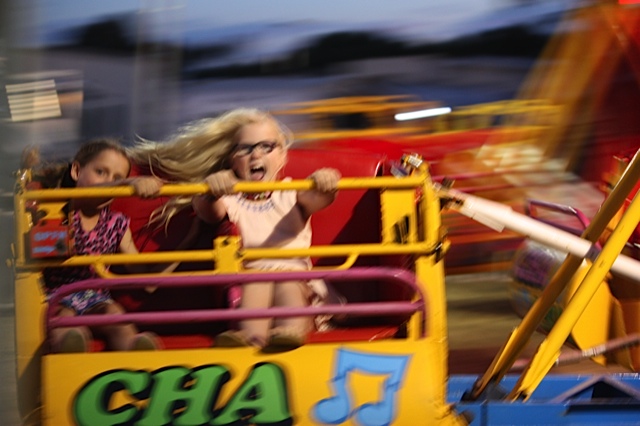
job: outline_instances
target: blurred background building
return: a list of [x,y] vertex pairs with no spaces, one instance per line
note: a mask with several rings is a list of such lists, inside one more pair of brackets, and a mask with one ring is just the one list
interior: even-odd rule
[[[302,6],[291,0],[271,3],[249,0],[226,5],[199,0],[153,0],[89,3],[77,0],[35,1],[1,1],[0,82],[4,89],[0,97],[0,189],[2,196],[2,236],[11,236],[11,213],[12,173],[18,166],[19,153],[28,145],[40,146],[45,158],[69,159],[81,142],[97,136],[116,136],[128,145],[138,137],[161,140],[186,122],[242,105],[277,110],[296,102],[348,96],[409,95],[414,99],[454,107],[512,98],[565,11],[577,5],[575,0],[550,0],[539,2],[498,0],[442,2],[405,1],[398,3],[345,0],[338,9],[309,5]],[[299,133],[310,124],[294,114],[281,117]],[[12,299],[9,281],[0,284],[0,303],[10,304]],[[9,238],[4,238],[0,249],[3,260],[9,257]]]

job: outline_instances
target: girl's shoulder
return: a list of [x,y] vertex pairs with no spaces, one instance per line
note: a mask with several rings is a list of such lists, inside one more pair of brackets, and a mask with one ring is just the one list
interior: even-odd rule
[[114,211],[107,207],[101,212],[101,214],[105,222],[110,226],[121,227],[126,228],[129,226],[130,218],[123,213],[118,211]]
[[107,218],[119,218],[117,219],[123,218],[127,219],[127,215],[119,211],[117,211],[113,210],[108,207],[105,207],[102,211],[102,215]]

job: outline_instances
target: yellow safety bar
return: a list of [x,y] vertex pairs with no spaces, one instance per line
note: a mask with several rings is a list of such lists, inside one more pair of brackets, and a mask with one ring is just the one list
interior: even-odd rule
[[[394,233],[390,228],[405,214],[392,214],[400,207],[398,201],[403,199],[394,198],[383,206],[384,218],[389,223],[382,227],[382,244],[370,244],[317,246],[306,249],[244,249],[239,252],[239,261],[263,258],[274,258],[307,256],[316,257],[347,257],[346,263],[337,269],[350,267],[358,256],[411,254],[422,255],[432,253],[443,245],[438,241],[430,241],[417,242],[415,237],[401,244],[392,241]],[[214,261],[218,260],[216,251],[204,250],[164,252],[153,253],[94,255],[73,256],[64,260],[32,260],[27,263],[24,244],[21,238],[16,238],[17,245],[15,267],[32,270],[50,266],[70,266],[93,265],[105,275],[103,264],[126,264]],[[118,187],[92,188],[54,189],[23,191],[16,196],[15,206],[18,235],[22,235],[30,227],[24,207],[26,200],[55,201],[73,198],[110,197],[125,197],[134,195],[134,188],[127,186]],[[413,189],[421,187],[425,193],[425,175],[417,177],[409,177],[401,179],[393,177],[365,178],[346,178],[339,182],[338,189],[384,189],[382,197],[390,197],[394,189]],[[262,192],[266,190],[307,190],[313,187],[313,180],[301,180],[300,181],[278,182],[238,183],[233,190],[237,192]],[[186,184],[184,185],[167,185],[162,188],[159,195],[166,196],[206,194],[209,188],[204,184]],[[404,201],[414,202],[414,192],[410,191],[403,195]],[[406,215],[411,219],[414,234],[416,227],[416,220],[408,210]],[[204,271],[209,274],[213,271]]]
[[564,343],[594,294],[606,277],[611,267],[640,221],[640,196],[636,196],[618,224],[608,239],[601,252],[594,261],[588,272],[551,330],[547,338],[543,341],[528,367],[523,373],[507,399],[512,400],[522,399],[527,400],[554,364],[560,353],[561,347]]
[[[576,255],[568,255],[563,263],[547,285],[541,295],[526,314],[518,327],[513,331],[484,374],[475,384],[470,394],[470,399],[476,399],[492,384],[498,384],[511,367],[555,301],[567,285],[584,260]],[[626,171],[605,201],[602,207],[582,234],[582,238],[593,243],[597,242],[600,237],[615,214],[619,211],[627,196],[640,178],[640,154],[636,154],[629,164]],[[623,242],[626,242],[639,220],[635,218],[635,225],[629,227],[628,222],[633,222],[636,212],[627,212],[626,232],[630,233]],[[615,249],[608,247],[605,260],[613,262],[622,249],[622,245],[614,254]],[[569,333],[573,324],[566,330],[565,319],[554,335],[556,345],[560,338],[556,337],[558,333]],[[599,271],[602,265],[600,260],[604,253],[604,249],[596,262]],[[520,397],[525,391],[521,390],[511,397]],[[539,375],[544,368],[540,367],[534,372]],[[587,301],[580,305],[583,310]],[[588,286],[593,278],[589,277]],[[637,196],[634,202],[638,205]],[[571,318],[575,315],[570,312]],[[586,276],[581,287],[586,281]],[[528,381],[526,386],[531,386]],[[592,276],[590,272],[587,276]]]

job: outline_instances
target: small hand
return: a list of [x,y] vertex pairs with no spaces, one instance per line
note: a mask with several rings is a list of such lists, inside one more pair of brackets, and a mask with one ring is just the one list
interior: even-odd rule
[[152,176],[146,176],[142,177],[137,177],[131,181],[131,185],[134,187],[135,194],[142,198],[151,198],[156,196],[159,194],[160,190],[164,184],[162,180]]
[[218,197],[234,193],[233,188],[239,181],[233,171],[229,170],[224,170],[210,175],[205,178],[205,183],[209,186],[211,193],[214,197]]
[[324,193],[335,192],[337,189],[337,185],[341,177],[340,171],[332,168],[322,168],[317,170],[308,177],[315,181],[315,189],[320,192],[326,192]]

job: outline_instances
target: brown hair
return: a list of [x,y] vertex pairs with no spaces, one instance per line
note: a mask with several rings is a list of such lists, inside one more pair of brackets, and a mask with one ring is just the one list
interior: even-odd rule
[[103,152],[109,150],[114,151],[129,159],[126,150],[116,139],[108,138],[93,139],[81,146],[70,163],[56,163],[40,164],[39,154],[37,148],[27,148],[22,154],[23,162],[22,167],[30,167],[34,169],[32,173],[33,180],[40,182],[43,188],[70,187],[75,187],[76,183],[70,176],[70,167],[73,162],[78,162],[79,166],[84,166],[90,162]]

